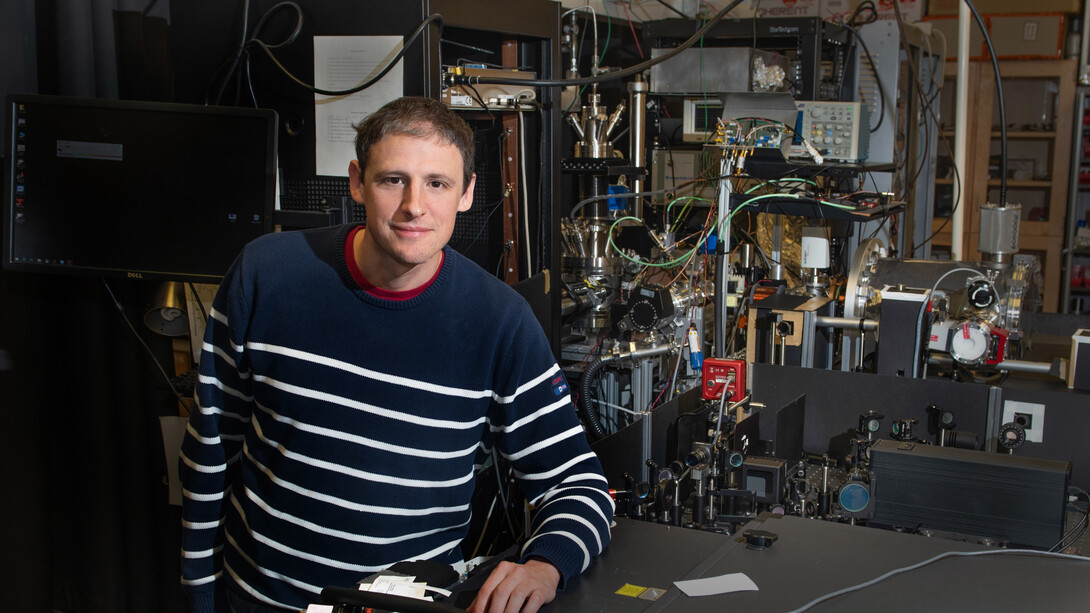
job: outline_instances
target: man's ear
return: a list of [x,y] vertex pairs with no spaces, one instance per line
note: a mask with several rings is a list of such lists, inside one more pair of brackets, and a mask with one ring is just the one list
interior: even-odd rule
[[348,174],[350,182],[350,192],[354,200],[360,204],[364,204],[363,177],[363,172],[358,160],[353,160],[349,163]]
[[472,207],[473,195],[475,184],[476,174],[472,174],[464,192],[461,197],[458,208],[459,213],[467,211]]

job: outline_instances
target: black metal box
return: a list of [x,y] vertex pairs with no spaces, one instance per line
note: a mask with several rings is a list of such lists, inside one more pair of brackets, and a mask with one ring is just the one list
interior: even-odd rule
[[875,483],[872,522],[880,524],[912,528],[924,528],[989,538],[1002,543],[1048,549],[1059,543],[1063,535],[1067,489],[1070,482],[1071,463],[954,448],[881,440],[871,447],[871,472]]

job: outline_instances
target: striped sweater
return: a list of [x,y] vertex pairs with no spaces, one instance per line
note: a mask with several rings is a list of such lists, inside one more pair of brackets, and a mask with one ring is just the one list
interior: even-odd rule
[[220,581],[258,601],[296,610],[316,601],[325,585],[346,586],[401,560],[460,561],[459,543],[467,536],[475,472],[494,449],[511,463],[521,490],[536,509],[531,536],[522,549],[522,558],[547,558],[561,572],[561,583],[581,572],[607,544],[613,507],[598,460],[589,449],[561,374],[541,329],[526,303],[512,290],[448,247],[437,278],[420,295],[404,301],[383,300],[361,290],[350,275],[344,248],[350,225],[268,235],[249,244],[228,272],[215,299],[203,343],[196,411],[191,417],[182,449],[183,514],[182,579],[194,611],[212,611],[214,586]]

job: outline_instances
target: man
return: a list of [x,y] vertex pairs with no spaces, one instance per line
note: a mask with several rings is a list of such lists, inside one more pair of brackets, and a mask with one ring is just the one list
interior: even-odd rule
[[469,610],[534,612],[607,545],[613,508],[599,462],[590,450],[572,407],[563,376],[530,309],[513,290],[446,246],[458,212],[471,208],[473,188],[473,135],[466,123],[435,100],[404,97],[391,102],[357,126],[357,158],[348,168],[352,197],[366,207],[367,224],[267,235],[248,245],[223,280],[210,315],[200,363],[197,412],[192,415],[182,450],[183,508],[183,582],[195,611],[213,611],[215,585],[222,583],[234,610],[297,610],[318,599],[323,586],[347,586],[401,560],[461,561],[460,544],[468,530],[475,473],[493,449],[510,462],[523,492],[536,509],[532,535],[522,549],[519,563],[497,565]]

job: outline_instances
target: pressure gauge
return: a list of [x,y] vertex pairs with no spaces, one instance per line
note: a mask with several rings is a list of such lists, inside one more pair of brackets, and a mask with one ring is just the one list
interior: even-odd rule
[[957,361],[964,364],[973,365],[979,364],[984,362],[989,350],[989,340],[991,327],[987,323],[975,321],[965,321],[952,330],[952,336],[950,342],[950,354]]

